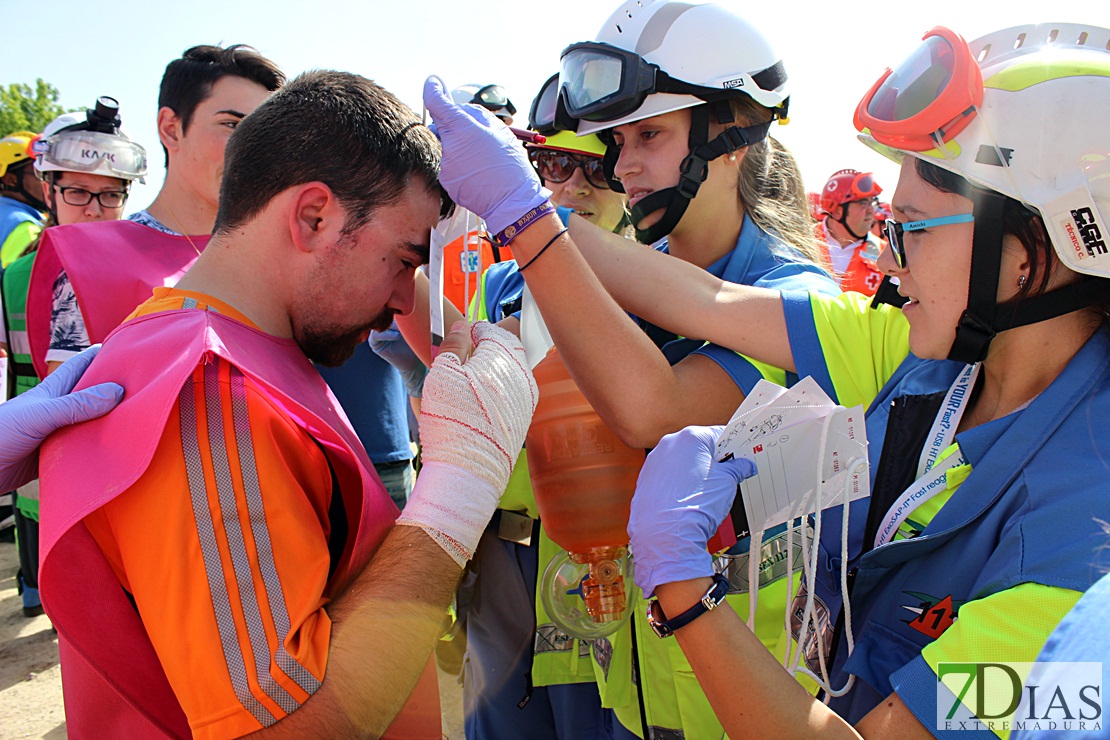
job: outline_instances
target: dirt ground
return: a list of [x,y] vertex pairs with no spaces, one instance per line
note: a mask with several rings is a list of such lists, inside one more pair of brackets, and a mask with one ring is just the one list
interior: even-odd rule
[[[0,541],[0,740],[13,740],[19,738],[45,738],[49,740],[64,740],[66,734],[56,636],[47,617],[24,618],[21,609],[22,603],[17,591],[15,574],[18,568],[18,555],[14,544]],[[440,674],[440,684],[444,737],[453,740],[461,740],[463,736],[461,688],[454,679]]]

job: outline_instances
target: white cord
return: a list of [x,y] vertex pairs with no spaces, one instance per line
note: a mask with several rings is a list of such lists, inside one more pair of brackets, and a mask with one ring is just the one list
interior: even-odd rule
[[[835,413],[827,415],[823,421],[818,452],[812,514],[814,518],[814,536],[807,547],[805,532],[801,531],[801,543],[804,579],[807,593],[799,628],[793,661],[787,661],[790,673],[807,675],[817,683],[825,693],[825,704],[833,697],[844,696],[854,684],[854,676],[850,675],[842,688],[833,690],[826,662],[825,646],[814,604],[823,515],[822,498],[824,461],[829,429]],[[848,527],[849,513],[848,492],[855,473],[865,461],[856,461],[846,472],[841,494],[843,502],[841,541],[841,591],[845,613],[846,634],[849,656],[854,651],[854,637],[851,624],[851,609],[847,591],[848,547]],[[811,623],[814,631],[820,676],[800,664]],[[793,603],[792,586],[792,526],[788,531],[788,574],[791,580],[786,605],[785,623],[789,632],[791,607]],[[788,645],[787,653],[788,659],[792,648]],[[808,494],[801,501],[806,501]]]

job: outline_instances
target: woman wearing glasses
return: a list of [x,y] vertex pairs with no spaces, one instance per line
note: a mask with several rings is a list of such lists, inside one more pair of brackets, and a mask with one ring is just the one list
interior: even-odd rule
[[[785,122],[790,92],[782,61],[764,34],[725,6],[633,1],[623,4],[605,23],[595,42],[574,44],[564,51],[558,89],[552,86],[536,100],[534,117],[584,135],[597,135],[605,145],[601,168],[611,188],[628,196],[630,220],[637,239],[728,282],[839,294],[837,284],[812,260],[818,253],[799,172],[791,154],[769,135],[773,122]],[[610,343],[611,334],[632,326],[626,316],[587,317],[590,305],[551,307],[536,299],[549,326],[576,327],[555,343],[607,424],[631,446],[652,447],[664,435],[696,423],[724,423],[761,376],[785,384],[789,380],[782,370],[753,363],[722,346],[705,346],[698,332],[678,336],[644,320],[637,335],[651,357],[641,363],[638,354],[609,356],[625,342]],[[657,642],[644,621],[645,602],[631,593],[633,620],[610,638],[597,641],[591,649],[604,704],[614,708],[621,724],[636,734],[682,732],[689,736],[719,736],[720,728],[678,651]],[[765,618],[760,636],[772,647],[785,642],[783,626]],[[605,80],[636,80],[654,79],[652,89],[602,89]],[[738,575],[746,572],[747,547],[741,544],[742,555],[730,561]],[[651,299],[666,307],[672,305],[669,291],[657,289]],[[738,577],[734,598],[747,605]],[[630,250],[650,251],[614,236]],[[778,576],[772,588],[785,588],[786,579]],[[542,267],[542,259],[522,274]],[[641,58],[634,49],[650,48]]]
[[[114,163],[124,161],[128,154],[142,148],[128,140],[119,130],[118,104],[113,98],[99,98],[95,107],[84,114],[67,113],[53,120],[32,146],[36,159],[33,167],[42,181],[43,197],[49,212],[48,226],[121,219],[131,180],[145,174],[145,152],[141,171],[119,171]],[[3,273],[3,323],[7,332],[0,335],[12,349],[14,394],[18,395],[32,388],[40,382],[32,366],[28,346],[25,308],[29,280],[38,243],[38,238]],[[16,524],[19,531],[23,612],[27,617],[43,613],[37,588],[38,554],[38,482],[32,482],[16,491]],[[66,307],[78,311],[71,289],[67,301],[58,302],[59,312]]]
[[[1055,626],[1099,575],[1096,563],[1110,511],[1105,484],[1110,457],[1102,424],[1110,410],[1109,258],[1106,239],[1110,209],[1110,133],[1102,123],[1110,116],[1110,30],[1071,23],[1010,28],[968,43],[951,31],[936,27],[905,63],[879,80],[857,108],[856,124],[873,147],[903,162],[880,268],[898,280],[905,307],[871,310],[858,294],[835,297],[733,286],[661,255],[637,252],[574,221],[574,239],[621,306],[679,331],[700,335],[816,380],[845,406],[874,396],[867,415],[872,496],[852,503],[843,537],[840,509],[826,517],[809,591],[791,612],[811,635],[805,662],[829,685],[829,708],[807,695],[764,649],[731,608],[710,609],[720,601],[705,543],[732,503],[743,467],[735,461],[713,462],[716,428],[689,429],[666,438],[649,457],[636,492],[629,529],[639,585],[659,598],[653,613],[658,624],[674,624],[677,640],[729,737],[922,736],[985,726],[974,721],[1010,702],[983,708],[967,677],[968,665],[1033,662]],[[595,289],[565,236],[561,248],[538,259],[526,277],[542,308],[579,304]],[[550,222],[518,245],[517,258],[531,260],[559,225]],[[1040,706],[1037,719],[1066,719],[1058,702]],[[648,298],[665,289],[675,303],[663,311]],[[573,337],[566,327],[549,326],[558,344]],[[1060,101],[1083,101],[1083,106],[1060,115]],[[999,732],[1027,718],[1002,715]]]
[[[102,96],[84,116],[65,114],[51,123],[35,146],[37,157],[34,167],[42,180],[44,194],[54,225],[62,225],[121,220],[132,181],[142,179],[146,173],[146,155],[143,147],[133,142],[122,132],[117,100]],[[67,278],[61,277],[55,283],[51,314],[51,337],[46,359],[49,372],[90,344],[72,285]]]

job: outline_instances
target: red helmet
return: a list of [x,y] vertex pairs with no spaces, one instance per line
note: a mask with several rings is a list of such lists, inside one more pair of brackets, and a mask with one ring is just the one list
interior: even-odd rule
[[893,218],[893,211],[890,203],[886,202],[880,202],[875,208],[875,216],[876,222],[882,222]]
[[821,194],[810,190],[807,194],[807,201],[810,217],[815,221],[820,221],[822,213],[820,208]]
[[825,184],[820,194],[820,207],[823,212],[831,215],[837,207],[850,202],[875,198],[882,192],[882,188],[874,181],[872,173],[862,173],[853,169],[843,169],[833,174]]

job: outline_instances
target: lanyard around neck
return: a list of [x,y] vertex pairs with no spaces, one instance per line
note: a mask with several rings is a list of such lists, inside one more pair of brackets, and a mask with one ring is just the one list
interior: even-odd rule
[[942,459],[942,453],[952,445],[978,375],[980,366],[976,363],[966,367],[953,382],[934,421],[918,464],[918,477],[894,502],[883,517],[883,522],[876,534],[874,544],[876,548],[891,541],[898,529],[914,511],[940,492],[947,489],[946,480],[948,470],[968,462],[958,449]]

